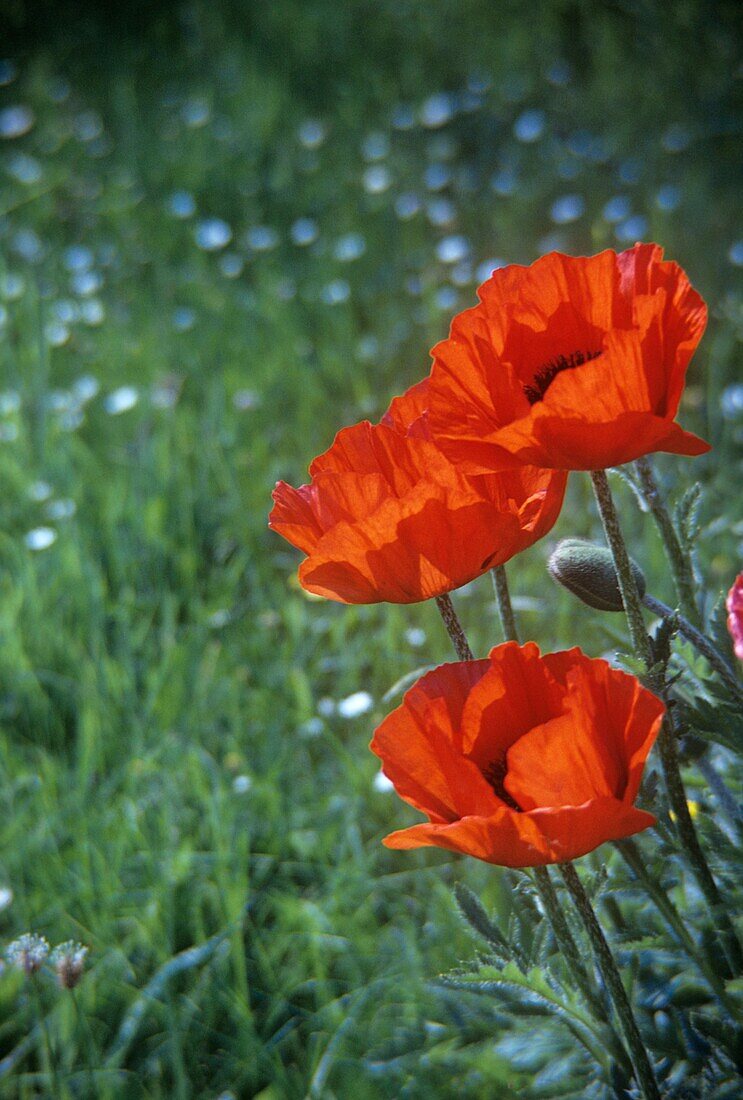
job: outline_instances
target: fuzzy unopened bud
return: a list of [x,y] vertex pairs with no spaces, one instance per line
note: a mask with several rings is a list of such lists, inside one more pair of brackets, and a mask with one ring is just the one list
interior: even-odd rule
[[[611,550],[581,539],[571,538],[559,542],[548,562],[548,570],[554,579],[589,606],[602,611],[622,612],[624,608]],[[645,579],[641,570],[634,561],[629,561],[640,596],[644,596],[646,589]]]

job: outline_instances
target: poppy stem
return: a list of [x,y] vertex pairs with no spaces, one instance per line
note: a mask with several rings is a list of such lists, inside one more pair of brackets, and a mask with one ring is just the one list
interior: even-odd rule
[[715,994],[720,1003],[730,1015],[733,1020],[737,1020],[737,1013],[726,992],[724,983],[700,951],[687,930],[686,924],[663,887],[648,870],[641,852],[634,840],[629,837],[615,842],[620,853],[634,874],[637,880],[641,883],[681,945],[695,963]]
[[651,464],[647,456],[641,456],[635,463],[641,495],[652,515],[660,533],[672,572],[680,604],[684,614],[693,625],[699,627],[701,623],[696,596],[694,576],[690,553],[683,545],[662,496],[654,476]]
[[[561,908],[552,882],[546,867],[534,867],[534,875],[537,891],[554,933],[558,945],[574,977],[576,984],[599,1020],[608,1022],[607,1015],[598,993],[594,989],[581,959],[579,951]],[[517,626],[510,598],[505,567],[501,565],[492,570],[493,578],[500,615],[506,640],[518,641]],[[436,598],[436,602],[454,646],[461,659],[472,659],[472,653],[462,627],[448,595]]]
[[703,655],[725,683],[739,703],[743,703],[743,690],[737,678],[722,655],[708,639],[686,618],[656,598],[646,593],[643,597],[643,605],[654,614],[664,618],[673,620],[678,632],[690,642]]
[[463,661],[473,660],[474,656],[448,593],[436,597],[435,601],[455,650],[459,659]]
[[661,1095],[651,1063],[637,1024],[615,960],[601,928],[588,896],[572,863],[559,864],[563,879],[577,909],[589,937],[597,964],[603,978],[628,1046],[631,1060],[642,1095],[647,1100],[660,1100]]
[[609,1022],[605,1008],[597,991],[594,987],[585,968],[576,943],[562,910],[547,867],[536,866],[533,870],[537,890],[553,930],[558,945],[563,954],[578,987],[597,1018],[605,1023]]
[[[661,726],[657,741],[668,799],[673,812],[677,833],[693,873],[710,909],[715,925],[725,934],[720,938],[733,975],[743,970],[743,953],[702,849],[690,814],[679,763],[675,736],[670,719],[666,717]],[[656,667],[642,615],[642,604],[635,580],[605,470],[591,471],[596,499],[605,533],[613,555],[618,582],[635,652],[645,665],[647,686],[659,696],[663,697],[664,685]]]
[[650,643],[643,620],[641,599],[633,572],[609,485],[606,470],[590,471],[595,495],[606,537],[613,555],[618,582],[634,648],[636,653],[650,670],[654,663]]
[[519,641],[517,626],[511,601],[505,565],[500,565],[493,568],[491,572],[503,633],[506,641]]
[[[577,946],[561,908],[547,867],[535,866],[533,870],[537,890],[553,930],[557,942],[578,987],[597,1018],[609,1024],[605,1008],[584,966]],[[503,633],[507,641],[519,641],[517,624],[511,601],[505,565],[500,565],[491,570]],[[617,1038],[618,1052],[626,1057]]]

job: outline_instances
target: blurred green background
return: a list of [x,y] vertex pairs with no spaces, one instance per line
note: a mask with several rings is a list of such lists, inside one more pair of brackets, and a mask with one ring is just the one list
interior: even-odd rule
[[[573,1063],[569,1033],[521,1031],[491,1002],[467,1004],[430,980],[476,950],[455,915],[450,885],[465,880],[505,919],[518,900],[514,876],[438,853],[387,853],[379,838],[416,817],[381,784],[367,744],[374,725],[398,700],[385,695],[403,673],[450,657],[447,638],[431,606],[348,608],[306,598],[294,581],[299,556],[265,527],[276,478],[298,482],[341,425],[382,414],[390,398],[428,371],[428,350],[497,264],[530,261],[551,248],[581,254],[657,240],[710,302],[710,326],[692,367],[681,420],[715,444],[709,457],[656,463],[672,499],[697,479],[705,485],[699,553],[711,606],[740,569],[743,382],[735,380],[743,319],[741,181],[742,56],[738,4],[704,0],[529,3],[301,0],[120,5],[3,2],[0,38],[0,722],[0,933],[4,943],[27,930],[91,945],[91,966],[73,1002],[45,986],[36,1008],[13,973],[0,976],[0,1096],[36,1097],[53,1087],[35,1019],[46,1018],[64,1095],[114,1097],[484,1097],[588,1095],[592,1066]],[[551,584],[543,565],[557,537],[598,532],[587,479],[576,475],[554,534],[513,563],[509,574],[524,633],[547,648],[578,643],[593,655],[625,647],[623,622],[589,612]],[[658,538],[622,484],[616,484],[632,546],[657,597],[674,600]],[[478,653],[501,639],[487,576],[454,597]]]

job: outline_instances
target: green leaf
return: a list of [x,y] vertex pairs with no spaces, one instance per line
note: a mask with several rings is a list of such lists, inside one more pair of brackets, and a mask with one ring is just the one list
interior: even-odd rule
[[703,494],[703,487],[698,481],[687,489],[677,503],[674,510],[674,524],[681,540],[687,549],[692,549],[700,530],[699,516]]

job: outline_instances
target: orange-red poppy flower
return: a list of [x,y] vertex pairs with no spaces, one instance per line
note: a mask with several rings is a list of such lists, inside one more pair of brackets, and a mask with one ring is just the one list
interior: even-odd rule
[[283,482],[277,483],[269,525],[307,555],[299,570],[300,583],[309,591],[344,603],[415,602],[450,591],[504,562],[545,535],[557,519],[565,492],[566,474],[526,467],[502,473],[468,477],[456,468],[429,439],[427,425],[427,384],[425,380],[394,401],[380,424],[365,422],[340,430],[331,448],[310,464],[311,483],[296,489]]
[[596,469],[621,464],[655,451],[694,455],[710,450],[708,444],[675,424],[687,366],[706,326],[706,305],[679,266],[662,260],[663,250],[655,244],[639,244],[620,254],[608,250],[589,258],[550,253],[528,267],[513,265],[496,271],[479,289],[480,304],[454,317],[449,338],[435,346],[429,398],[431,435],[453,461],[464,462],[471,471],[496,470],[524,462],[557,469]]
[[736,656],[743,662],[743,571],[737,577],[727,596],[726,603],[728,614],[727,622],[729,631],[732,638]]
[[392,833],[383,843],[396,850],[435,845],[504,866],[520,867],[567,861],[587,853],[605,841],[629,836],[653,824],[656,818],[634,806],[644,764],[662,722],[665,706],[633,677],[610,667],[604,660],[588,658],[578,649],[541,656],[535,643],[507,643],[493,649],[487,659],[443,665],[422,677],[376,731],[370,747],[382,760],[382,769],[403,799],[427,815],[429,822]]

